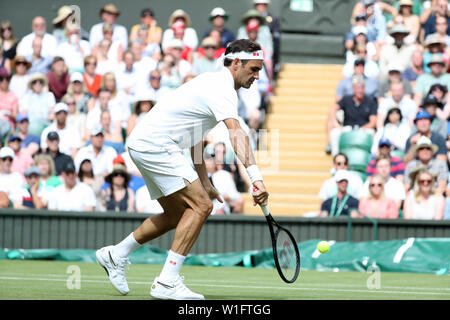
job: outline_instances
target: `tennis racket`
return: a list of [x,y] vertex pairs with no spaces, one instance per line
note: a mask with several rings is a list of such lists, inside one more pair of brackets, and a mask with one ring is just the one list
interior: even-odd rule
[[[267,206],[261,206],[261,209],[267,221],[269,228],[272,242],[273,254],[276,267],[279,275],[285,283],[292,283],[296,281],[300,271],[300,256],[298,247],[294,237],[288,230],[277,223],[271,215]],[[255,187],[252,192],[259,190]]]

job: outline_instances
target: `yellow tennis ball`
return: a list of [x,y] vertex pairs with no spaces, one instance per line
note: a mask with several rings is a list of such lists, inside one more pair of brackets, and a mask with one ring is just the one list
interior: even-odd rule
[[317,249],[323,254],[327,253],[329,251],[330,247],[327,241],[322,241],[317,244]]

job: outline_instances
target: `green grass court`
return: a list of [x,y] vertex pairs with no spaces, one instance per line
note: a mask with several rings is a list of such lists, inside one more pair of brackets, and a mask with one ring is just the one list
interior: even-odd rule
[[[405,300],[418,299],[431,300],[450,299],[450,275],[439,276],[428,274],[379,272],[380,289],[368,289],[367,284],[368,279],[376,274],[360,272],[334,272],[302,271],[296,283],[289,285],[281,281],[275,269],[232,267],[213,267],[183,266],[182,273],[186,278],[185,284],[204,295],[207,300],[221,299],[254,300],[266,299],[275,300],[299,300],[312,299],[329,300],[356,299],[360,300],[385,299],[400,299]],[[10,299],[107,300],[117,299],[150,300],[149,291],[152,280],[161,270],[162,265],[134,264],[126,271],[130,292],[127,296],[121,296],[110,284],[103,269],[96,263],[24,260],[0,260],[0,300]],[[71,280],[74,274],[67,272],[69,266],[79,266],[81,289],[68,289],[67,283],[72,286],[77,283]]]

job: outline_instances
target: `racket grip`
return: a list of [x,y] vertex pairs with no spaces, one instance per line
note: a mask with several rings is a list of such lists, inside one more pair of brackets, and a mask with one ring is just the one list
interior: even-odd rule
[[[261,209],[264,215],[266,216],[270,215],[269,208],[268,210],[267,206],[260,206]],[[259,190],[257,187],[253,187],[253,193]]]

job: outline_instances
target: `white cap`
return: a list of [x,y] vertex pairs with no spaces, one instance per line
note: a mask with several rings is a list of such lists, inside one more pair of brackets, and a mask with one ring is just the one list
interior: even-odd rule
[[253,4],[270,4],[270,0],[253,0]]
[[101,124],[97,123],[91,128],[90,132],[91,136],[95,136],[101,133],[102,134],[104,135],[105,133],[103,127],[102,128]]
[[0,149],[0,158],[2,159],[8,157],[10,157],[14,159],[15,157],[14,151],[9,147],[6,146]]
[[69,112],[68,111],[69,109],[67,104],[63,102],[61,102],[57,103],[54,107],[54,113],[56,114],[61,111]]
[[222,17],[227,15],[224,9],[220,7],[217,7],[213,9],[210,14],[210,17],[222,16]]
[[337,170],[334,176],[334,180],[337,182],[339,182],[343,180],[345,180],[349,181],[349,172],[346,170]]
[[362,34],[360,33],[367,35],[368,32],[366,27],[364,26],[354,26],[352,29],[352,33],[355,35]]
[[70,81],[72,82],[76,81],[83,82],[83,77],[81,73],[79,72],[76,72],[72,73],[70,77]]

